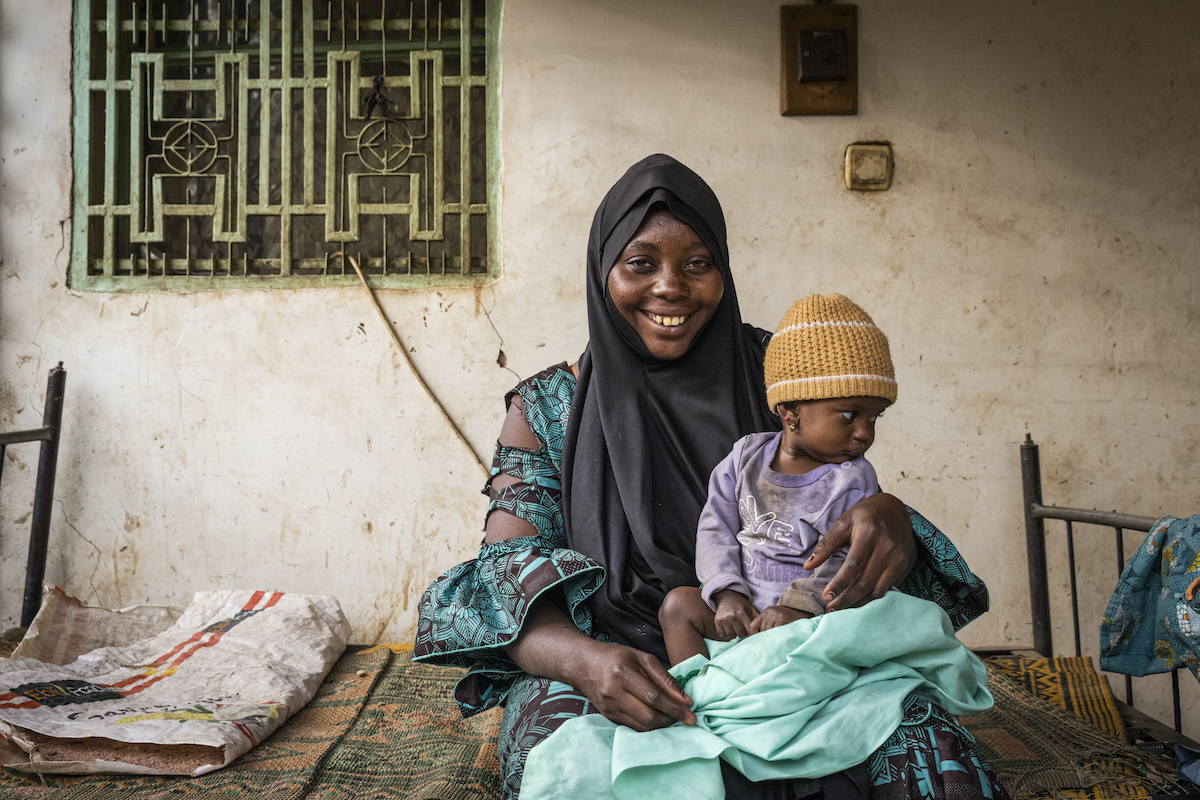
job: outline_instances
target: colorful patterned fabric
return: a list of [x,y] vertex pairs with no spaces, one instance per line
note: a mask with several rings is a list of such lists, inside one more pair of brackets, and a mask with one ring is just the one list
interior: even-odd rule
[[533,746],[543,741],[569,720],[593,713],[594,709],[589,700],[566,683],[524,675],[510,689],[499,736],[499,751],[503,784],[503,798],[516,798],[520,790],[526,758]]
[[[528,678],[501,649],[519,633],[527,609],[544,592],[561,593],[576,625],[591,637],[604,638],[595,629],[585,601],[606,578],[603,569],[583,556],[563,547],[561,495],[554,486],[561,476],[562,438],[570,411],[575,378],[563,363],[520,383],[509,396],[519,395],[530,429],[543,445],[538,451],[515,452],[498,447],[492,477],[502,472],[539,491],[520,488],[511,499],[498,498],[492,504],[529,521],[539,530],[537,535],[484,544],[475,560],[459,564],[435,580],[420,601],[415,660],[471,668],[454,690],[463,715],[475,714],[499,704],[507,706],[500,737],[507,797],[514,797],[527,750],[566,718],[573,702],[578,710],[584,702],[572,688]],[[950,541],[914,510],[911,514],[918,551],[918,561],[900,588],[907,593],[934,601],[943,607],[957,630],[987,609],[987,588],[969,569]]]
[[1102,670],[1139,676],[1170,671],[1185,664],[1200,680],[1200,592],[1187,597],[1188,588],[1200,577],[1200,514],[1186,519],[1166,517],[1156,523],[1132,558],[1127,562],[1101,623],[1100,664]]
[[986,586],[983,581],[973,574],[951,541],[919,513],[910,508],[909,513],[918,549],[918,561],[908,576],[897,588],[907,594],[933,601],[945,610],[957,631],[988,609],[989,598]]
[[[548,548],[566,547],[566,537],[562,501],[561,464],[564,437],[576,380],[568,365],[563,363],[549,368],[522,382],[506,396],[506,406],[510,405],[514,396],[519,397],[526,420],[543,445],[539,450],[531,451],[497,442],[488,481],[482,492],[491,496],[487,514],[500,509],[532,524]],[[518,482],[494,491],[492,482],[501,474],[518,478]]]
[[871,800],[904,800],[908,798],[924,798],[928,800],[949,800],[953,798],[984,798],[1004,800],[1009,794],[979,752],[976,741],[951,714],[921,694],[913,693],[905,699],[901,724],[884,745],[877,749],[868,762],[872,784]]
[[1028,658],[1016,655],[990,656],[986,661],[990,671],[1001,673],[1036,696],[1074,714],[1098,729],[1122,741],[1126,740],[1126,729],[1107,680],[1100,678],[1089,657],[1072,657]]
[[583,601],[604,581],[604,570],[578,554],[566,549],[547,549],[542,537],[520,537],[484,545],[477,560],[453,567],[427,590],[421,601],[416,641],[418,659],[440,664],[470,667],[470,672],[459,683],[454,692],[464,715],[474,714],[502,703],[514,680],[525,674],[506,656],[502,648],[517,636],[530,605],[545,592],[555,589],[564,593],[567,609],[578,628],[592,635],[591,615]]

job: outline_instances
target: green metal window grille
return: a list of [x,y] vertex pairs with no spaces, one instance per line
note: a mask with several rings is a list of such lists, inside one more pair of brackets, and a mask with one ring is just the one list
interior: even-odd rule
[[498,0],[74,0],[74,203],[70,285],[97,291],[342,286],[359,282],[346,257],[353,256],[375,287],[486,284],[498,275],[495,240]]

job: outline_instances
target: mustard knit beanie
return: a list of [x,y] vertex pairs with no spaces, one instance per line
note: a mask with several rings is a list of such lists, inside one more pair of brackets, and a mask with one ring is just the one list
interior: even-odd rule
[[893,404],[897,396],[897,384],[886,336],[860,307],[841,294],[810,296],[793,304],[784,317],[767,347],[764,367],[768,406],[773,410],[782,402],[863,396],[881,398]]

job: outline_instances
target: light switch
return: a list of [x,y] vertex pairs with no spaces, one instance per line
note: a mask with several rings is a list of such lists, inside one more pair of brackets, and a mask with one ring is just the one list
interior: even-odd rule
[[800,31],[798,35],[799,69],[798,80],[802,83],[845,80],[849,71],[847,32],[842,28],[826,30]]
[[893,173],[893,157],[891,145],[887,143],[855,143],[848,146],[845,153],[845,181],[847,189],[874,191],[887,190],[891,185]]

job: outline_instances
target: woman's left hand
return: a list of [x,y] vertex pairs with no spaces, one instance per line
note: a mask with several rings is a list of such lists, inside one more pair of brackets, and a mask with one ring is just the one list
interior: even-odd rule
[[849,608],[880,597],[906,576],[916,561],[916,546],[907,507],[893,495],[878,493],[862,500],[850,508],[832,525],[816,546],[813,553],[803,566],[807,570],[814,570],[839,548],[848,544],[849,550],[843,564],[828,584],[823,594],[827,611]]

